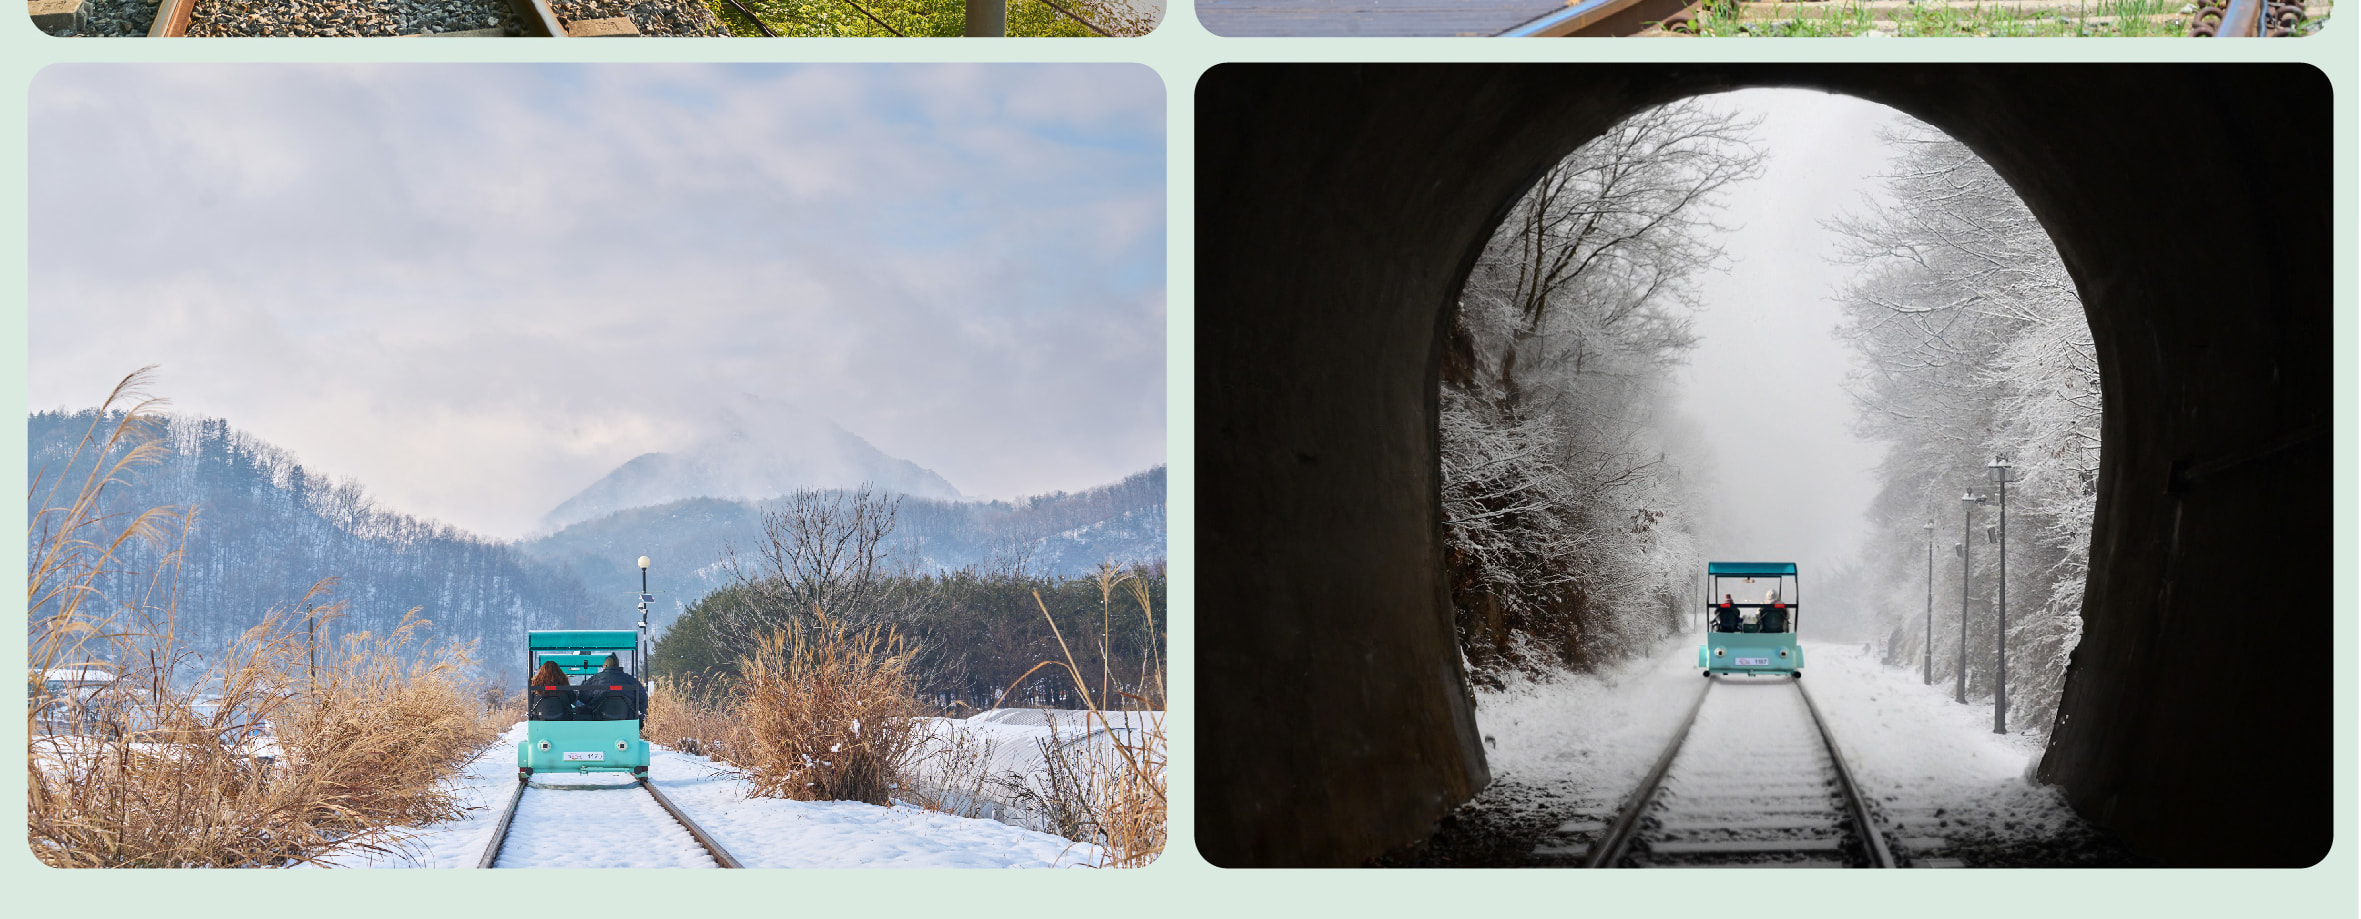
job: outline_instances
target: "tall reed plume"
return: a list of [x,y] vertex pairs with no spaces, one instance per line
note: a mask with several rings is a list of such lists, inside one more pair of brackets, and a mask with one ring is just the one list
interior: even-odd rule
[[[307,627],[337,617],[342,605],[325,600],[335,579],[321,580],[293,607],[273,610],[220,650],[193,649],[176,636],[177,567],[195,509],[155,508],[128,514],[104,511],[107,494],[168,451],[156,432],[162,401],[145,393],[154,368],[142,368],[115,387],[62,471],[44,470],[29,490],[28,654],[35,680],[57,671],[104,670],[116,679],[53,692],[40,682],[28,687],[28,842],[37,858],[57,867],[249,867],[314,861],[343,852],[389,853],[401,847],[412,825],[456,815],[458,806],[445,781],[472,753],[490,742],[498,727],[463,680],[471,649],[423,642],[427,621],[410,616],[387,637],[353,634],[334,642],[323,661]],[[123,571],[127,547],[143,544],[161,551],[154,571]]]

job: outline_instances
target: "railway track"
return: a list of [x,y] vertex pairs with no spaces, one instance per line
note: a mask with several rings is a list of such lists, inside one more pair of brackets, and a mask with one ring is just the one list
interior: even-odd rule
[[1702,691],[1668,745],[1611,823],[1598,828],[1586,851],[1585,867],[1896,867],[1895,860],[1834,739],[1802,684],[1796,681],[1716,678]]
[[[743,868],[742,864],[649,781],[613,775],[560,775],[541,776],[517,784],[476,867],[658,867],[649,860],[671,858],[663,867]],[[561,798],[573,795],[599,795],[596,819],[586,818]],[[600,864],[601,859],[615,859],[615,864]]]

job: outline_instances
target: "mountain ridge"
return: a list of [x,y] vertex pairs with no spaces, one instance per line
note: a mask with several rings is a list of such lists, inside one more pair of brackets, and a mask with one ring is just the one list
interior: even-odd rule
[[640,453],[563,501],[541,518],[539,532],[544,535],[615,512],[694,498],[762,500],[804,489],[854,488],[866,483],[888,491],[928,498],[960,498],[960,492],[941,475],[914,462],[889,455],[837,423],[793,407],[742,394],[733,402],[714,407],[705,427],[715,432],[679,450]]

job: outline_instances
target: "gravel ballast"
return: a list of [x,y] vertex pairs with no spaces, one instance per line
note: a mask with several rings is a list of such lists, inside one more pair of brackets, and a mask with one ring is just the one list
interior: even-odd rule
[[187,33],[191,37],[426,35],[497,28],[509,35],[521,35],[521,28],[504,0],[198,0]]
[[44,29],[47,34],[64,37],[109,37],[146,36],[158,8],[158,4],[137,0],[85,0],[85,14],[84,27],[78,30],[71,28]]
[[630,18],[641,35],[696,36],[725,36],[730,34],[701,0],[565,0],[551,0],[549,6],[560,21],[570,22],[617,17]]

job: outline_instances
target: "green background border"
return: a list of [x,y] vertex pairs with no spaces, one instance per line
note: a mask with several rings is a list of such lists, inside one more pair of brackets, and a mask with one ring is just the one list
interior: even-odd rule
[[[2199,42],[2129,39],[1842,39],[1504,42],[1479,39],[1218,39],[1201,30],[1185,0],[1175,5],[1156,34],[1137,40],[649,40],[626,42],[515,42],[382,39],[226,39],[166,42],[51,40],[20,19],[0,28],[0,120],[11,137],[0,149],[0,265],[0,353],[15,366],[0,376],[0,403],[24,404],[27,287],[26,94],[39,68],[54,62],[1041,62],[1146,64],[1164,78],[1168,111],[1168,430],[1173,673],[1171,849],[1155,866],[1136,872],[817,871],[631,872],[617,885],[611,872],[354,871],[350,872],[57,871],[41,867],[23,846],[0,846],[0,900],[16,915],[47,919],[114,914],[375,916],[572,915],[923,915],[1159,916],[1340,914],[1465,916],[1483,910],[1555,916],[1700,915],[1867,917],[2098,915],[2351,917],[2361,913],[2361,866],[2355,848],[2356,609],[2356,141],[2354,89],[2361,49],[2349,13],[2334,17],[2321,35],[2295,41]],[[2324,862],[2305,870],[2103,870],[1696,874],[1679,872],[1425,871],[1222,871],[1197,857],[1192,839],[1194,501],[1194,83],[1206,68],[1225,61],[1946,62],[2309,62],[2328,75],[2336,91],[2335,173],[2336,241],[2335,605],[2335,674],[2336,844]],[[0,461],[7,481],[24,481],[24,427],[5,426]],[[24,774],[5,769],[0,800],[24,801]],[[21,504],[4,508],[9,533],[25,531]],[[11,734],[24,722],[9,693]],[[11,632],[11,646],[21,660],[23,634]]]

